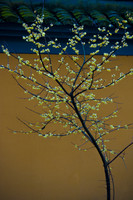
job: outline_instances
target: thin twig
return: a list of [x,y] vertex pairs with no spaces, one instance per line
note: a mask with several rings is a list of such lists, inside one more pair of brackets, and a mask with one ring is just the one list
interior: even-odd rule
[[132,145],[133,145],[133,142],[131,142],[131,143],[127,145],[124,149],[117,154],[117,156],[116,156],[110,161],[109,161],[107,165],[109,165],[115,160],[128,148]]

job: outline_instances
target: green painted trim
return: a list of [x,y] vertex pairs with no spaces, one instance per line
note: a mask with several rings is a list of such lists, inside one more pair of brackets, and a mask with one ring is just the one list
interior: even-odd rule
[[[21,25],[22,24],[17,24],[18,26],[17,25],[16,27],[16,23],[9,23],[5,24],[1,23],[0,26],[0,53],[2,52],[1,45],[3,45],[7,47],[12,53],[32,53],[30,49],[34,47],[32,43],[28,43],[23,40],[22,37],[27,34],[27,33]],[[56,25],[58,26],[53,26],[48,32],[49,38],[53,40],[57,37],[59,42],[64,48],[69,38],[73,36],[71,31],[72,27],[72,25],[59,25],[61,26]],[[91,30],[89,27],[85,26],[85,30],[87,34],[84,39],[86,43],[85,48],[86,54],[90,54],[94,49],[90,49],[87,45],[88,44],[88,40],[90,37],[91,39],[94,34],[98,34],[98,31],[96,27],[92,27]],[[106,47],[106,50],[104,47],[99,53],[99,55],[101,55],[106,51],[108,54],[110,50],[110,46],[116,42],[121,40],[123,33],[124,32],[119,32],[119,34],[113,35],[112,36],[110,41],[110,45]],[[131,41],[128,41],[128,47],[123,48],[118,51],[116,55],[133,55],[133,40],[129,40]],[[60,51],[60,49],[49,49],[51,50],[50,54],[58,54]],[[83,55],[82,47],[79,43],[78,45],[79,53]],[[74,53],[71,49],[67,49],[69,54],[74,54]],[[128,30],[133,33],[133,27]],[[43,42],[43,41],[44,40],[40,41]]]

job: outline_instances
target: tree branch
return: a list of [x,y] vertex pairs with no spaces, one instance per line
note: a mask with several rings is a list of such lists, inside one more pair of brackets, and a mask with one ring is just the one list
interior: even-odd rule
[[110,161],[106,164],[109,165],[115,160],[127,149],[132,145],[133,145],[133,142],[132,142],[129,144],[121,151]]

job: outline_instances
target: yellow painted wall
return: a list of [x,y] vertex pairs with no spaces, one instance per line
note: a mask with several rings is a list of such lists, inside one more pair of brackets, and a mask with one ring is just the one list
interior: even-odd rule
[[[104,173],[101,162],[97,153],[93,148],[86,152],[76,150],[72,144],[73,140],[73,136],[63,138],[59,139],[53,138],[44,139],[35,135],[12,134],[8,129],[20,129],[25,127],[15,118],[17,116],[23,119],[35,119],[36,116],[26,110],[25,107],[31,104],[20,97],[24,97],[23,91],[18,86],[11,76],[11,74],[3,70],[0,70],[0,199],[3,200],[78,200],[102,200],[106,199],[106,194],[104,178]],[[125,161],[127,168],[124,165],[121,159],[117,159],[112,165],[112,170],[114,177],[116,192],[116,200],[126,200],[124,199],[133,200],[133,192],[132,188],[133,182],[133,147],[132,147],[126,151]],[[122,102],[119,117],[119,122],[133,122],[133,78],[131,77],[125,79],[117,85],[106,91],[108,94],[113,92],[118,97],[117,101]],[[120,131],[117,137],[113,136],[111,142],[118,151],[125,147],[130,142],[133,135],[133,130],[126,131]],[[133,69],[133,57],[129,56],[118,56],[116,60],[116,64],[119,64],[123,70],[127,70],[132,67]],[[3,54],[0,54],[0,64],[6,63],[7,59]],[[32,55],[25,55],[25,57],[29,57]]]

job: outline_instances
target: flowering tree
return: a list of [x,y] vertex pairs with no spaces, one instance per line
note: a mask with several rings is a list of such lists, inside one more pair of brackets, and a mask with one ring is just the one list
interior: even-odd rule
[[[34,100],[37,101],[37,105],[42,108],[40,112],[35,110],[28,109],[40,116],[40,121],[33,123],[18,119],[27,127],[27,131],[13,131],[14,133],[21,132],[26,134],[31,133],[35,133],[45,138],[50,137],[59,137],[68,136],[72,134],[80,134],[82,139],[80,144],[75,144],[75,147],[79,150],[87,151],[89,143],[93,145],[97,151],[102,161],[104,169],[107,189],[107,200],[111,200],[111,188],[110,184],[113,179],[111,172],[110,165],[116,158],[121,157],[124,151],[133,144],[132,142],[118,153],[113,150],[108,148],[109,136],[115,131],[122,129],[128,129],[133,124],[119,125],[115,124],[114,119],[117,117],[118,109],[116,105],[116,109],[107,114],[101,115],[100,110],[103,109],[103,105],[115,104],[113,97],[103,97],[101,98],[98,91],[115,85],[124,78],[129,75],[133,75],[133,68],[124,73],[120,72],[119,66],[110,66],[110,60],[114,58],[116,51],[123,47],[127,46],[127,40],[133,38],[126,30],[126,20],[122,23],[118,21],[119,28],[114,29],[113,33],[105,28],[98,28],[99,34],[87,39],[89,47],[93,49],[90,55],[86,55],[84,38],[87,34],[84,30],[83,26],[78,27],[75,23],[72,29],[73,37],[69,38],[65,46],[62,46],[56,37],[53,41],[49,38],[48,31],[53,26],[52,24],[48,27],[44,27],[44,18],[37,16],[36,20],[32,25],[23,24],[24,27],[29,34],[23,38],[27,42],[31,42],[35,46],[31,50],[36,56],[33,63],[29,60],[25,60],[20,56],[10,53],[8,49],[2,46],[3,50],[9,58],[11,56],[18,61],[17,67],[10,66],[10,62],[5,66],[1,65],[0,68],[5,69],[12,73],[13,77],[19,86],[23,89],[27,96],[28,101]],[[123,28],[124,32],[120,42],[115,42],[111,47],[109,53],[105,52],[102,57],[102,60],[97,59],[96,55],[100,52],[100,50],[110,45],[110,39],[113,34],[117,34],[118,30]],[[51,49],[53,48],[59,50],[59,57],[54,64],[51,54]],[[59,127],[58,131],[50,132],[50,124],[55,124]],[[81,46],[83,56],[79,55],[79,50],[76,45]],[[73,50],[73,56],[68,53],[69,49]],[[106,76],[107,71],[110,75]],[[62,125],[63,129],[60,128]]]

